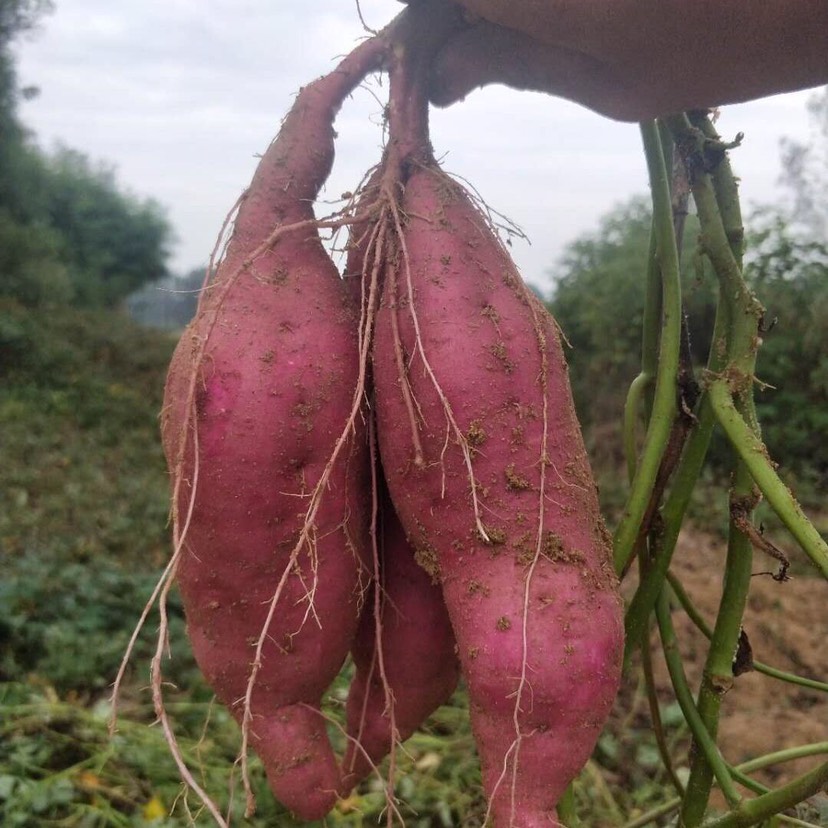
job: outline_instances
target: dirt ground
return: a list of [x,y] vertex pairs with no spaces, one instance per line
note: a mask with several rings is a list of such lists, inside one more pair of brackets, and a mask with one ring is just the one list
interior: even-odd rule
[[[809,678],[828,682],[828,584],[801,559],[794,562],[792,579],[779,583],[767,575],[753,576],[744,625],[756,661]],[[723,701],[719,743],[726,759],[735,765],[769,752],[828,739],[828,694],[790,684],[753,671],[739,675]],[[680,538],[672,567],[704,618],[713,626],[720,595],[726,542],[709,534],[684,532]],[[707,641],[679,607],[672,614],[691,688],[697,691],[707,651]],[[814,766],[818,759],[812,758],[789,763],[754,774],[755,779],[774,786]],[[652,648],[655,677],[663,705],[669,705],[674,699],[658,640],[654,635]],[[753,572],[776,570],[777,563],[757,553]],[[677,755],[678,764],[686,764],[686,751],[682,745]],[[625,585],[625,592],[635,585]]]

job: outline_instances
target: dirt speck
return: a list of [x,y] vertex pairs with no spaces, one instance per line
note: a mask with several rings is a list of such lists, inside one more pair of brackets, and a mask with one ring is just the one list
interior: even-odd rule
[[506,616],[501,616],[496,623],[496,628],[500,631],[506,631],[510,629],[512,625],[510,619]]
[[429,574],[434,584],[439,584],[441,579],[441,571],[437,554],[433,547],[426,545],[415,550],[414,556],[416,563]]
[[470,595],[480,594],[486,596],[490,594],[490,589],[479,581],[475,579],[471,579],[468,583],[467,590]]
[[480,420],[473,420],[469,425],[466,435],[466,440],[470,448],[476,448],[482,445],[485,441],[487,436]]
[[529,566],[534,562],[536,549],[533,541],[534,537],[532,532],[525,532],[518,537],[513,544],[515,555],[516,563],[522,566]]
[[531,484],[529,480],[517,473],[516,469],[514,464],[510,464],[505,470],[506,484],[508,489],[515,490],[526,490],[531,488]]
[[543,554],[549,559],[556,562],[575,564],[582,564],[584,559],[582,554],[574,550],[567,550],[562,538],[553,531],[549,530],[544,533],[542,548]]
[[505,543],[507,539],[505,531],[495,527],[491,527],[484,524],[483,528],[488,539],[488,542],[482,535],[480,538],[484,543],[488,543],[490,545],[501,545]]
[[505,343],[499,341],[488,348],[490,352],[500,364],[506,374],[510,376],[516,367],[514,362],[509,358]]
[[512,428],[509,442],[510,446],[516,447],[525,445],[525,432],[523,426],[517,426]]
[[289,275],[289,271],[285,268],[278,268],[267,281],[275,285],[283,285],[287,282]]
[[500,317],[496,309],[492,305],[486,304],[481,311],[481,315],[489,319],[496,325],[500,321]]
[[533,420],[537,419],[537,413],[533,405],[525,405],[515,399],[510,405],[513,413],[517,416],[519,420]]

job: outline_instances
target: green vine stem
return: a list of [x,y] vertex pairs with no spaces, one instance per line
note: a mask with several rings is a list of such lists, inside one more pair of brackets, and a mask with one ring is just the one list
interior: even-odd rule
[[[642,560],[642,580],[627,613],[627,656],[643,639],[654,604],[671,679],[694,739],[690,773],[679,824],[685,828],[698,828],[705,816],[714,774],[732,810],[728,817],[734,825],[755,824],[751,818],[761,811],[760,821],[780,810],[764,810],[801,792],[812,779],[806,774],[801,785],[768,792],[747,804],[741,802],[734,781],[715,743],[721,699],[733,682],[732,659],[737,645],[751,577],[753,545],[751,514],[758,498],[753,479],[765,490],[764,472],[776,486],[771,505],[789,517],[785,523],[824,575],[828,569],[828,549],[777,477],[761,441],[753,400],[755,360],[760,341],[759,326],[764,310],[743,279],[741,261],[744,235],[736,183],[729,166],[726,150],[706,116],[693,114],[693,123],[684,115],[665,119],[686,167],[701,226],[700,245],[715,269],[719,284],[719,304],[708,366],[708,387],[697,409],[697,422],[678,467],[671,491],[662,511],[660,526],[650,525],[647,496],[658,475],[677,408],[668,409],[672,419],[669,423],[659,419],[664,364],[659,361],[652,415],[637,468],[634,462],[634,424],[648,377],[646,370],[631,390],[626,411],[625,440],[629,469],[636,468],[629,500],[614,539],[616,568],[623,574],[647,532],[650,546],[645,566]],[[696,706],[686,681],[669,614],[669,599],[663,586],[680,527],[706,453],[712,429],[718,420],[738,453],[730,499],[731,517],[727,564],[720,603]],[[642,127],[653,193],[654,221],[663,292],[661,357],[664,351],[666,322],[669,314],[667,295],[669,273],[665,273],[662,241],[668,237],[662,224],[664,188],[655,183],[665,176],[661,145]],[[757,791],[757,783],[738,773],[742,782]],[[678,371],[668,374],[674,396]],[[675,250],[674,233],[670,233],[670,247]]]
[[[719,607],[705,665],[697,703],[699,716],[708,734],[715,740],[717,734],[721,701],[733,684],[733,655],[737,647],[752,574],[753,548],[750,540],[738,527],[735,519],[731,518],[723,584]],[[682,808],[680,825],[692,828],[700,824],[707,808],[714,770],[706,753],[696,751],[692,757],[686,797]],[[736,470],[731,497],[731,512],[741,508],[746,515],[754,504],[749,495],[752,482],[745,468],[740,464]]]
[[731,807],[736,806],[741,800],[727,766],[715,742],[701,718],[685,675],[672,622],[667,592],[663,590],[656,603],[656,614],[666,663],[675,694],[698,750],[703,753],[713,771],[726,800]]
[[770,677],[806,688],[828,693],[828,683],[796,675],[789,672],[780,670],[762,662],[753,661],[754,670]]
[[[650,549],[650,562],[628,607],[625,622],[627,644],[625,658],[626,664],[642,636],[669,567],[683,520],[704,462],[715,423],[715,417],[707,394],[703,392],[696,409],[696,424],[690,435],[674,475],[673,484],[662,512],[664,529],[656,548]],[[744,235],[735,180],[726,155],[722,155],[713,174],[713,204],[720,196],[724,205],[721,214],[723,234],[717,238],[720,250],[723,241],[730,250],[731,259],[740,267]],[[716,314],[707,368],[713,374],[723,370],[727,361],[727,346],[732,317],[728,286],[720,283]],[[683,134],[691,129],[690,121],[681,115],[667,122],[674,135]],[[705,116],[704,123],[710,124]]]
[[795,760],[824,754],[828,754],[828,741],[822,741],[780,750],[742,763],[736,767],[744,773],[750,773],[771,766]]
[[824,762],[815,768],[774,790],[752,799],[745,800],[728,814],[705,822],[702,828],[746,828],[756,825],[778,813],[799,803],[820,791],[828,782],[828,762]]
[[[712,631],[695,606],[681,583],[674,573],[668,571],[667,580],[675,597],[693,623],[706,638],[711,638]],[[753,660],[752,666],[758,672],[777,679],[806,688],[828,693],[828,683],[796,675],[770,666],[760,661]]]
[[653,808],[631,821],[626,823],[622,828],[643,828],[654,823],[658,819],[668,815],[677,810],[681,803],[681,798],[676,797],[654,808]]
[[[633,480],[636,474],[638,449],[637,442],[637,428],[638,414],[640,410],[644,394],[651,386],[655,375],[647,372],[643,368],[630,384],[625,402],[623,417],[623,444],[629,483]],[[648,310],[645,306],[645,328],[647,323]]]
[[[741,246],[728,231],[725,221],[738,222],[738,240],[742,238],[738,193],[723,150],[711,159],[708,152],[711,139],[701,130],[693,127],[685,116],[679,116],[668,120],[687,170],[700,221],[702,247],[713,265],[725,300],[730,307],[726,372],[746,378],[737,390],[740,407],[758,436],[752,394],[755,360],[759,342],[758,328],[764,310],[743,281],[741,270]],[[698,714],[708,735],[715,741],[722,697],[733,685],[732,660],[738,640],[752,572],[752,542],[742,530],[754,507],[753,482],[747,468],[738,462],[730,495],[731,513],[727,558],[721,598],[698,697]],[[692,754],[691,769],[679,825],[694,828],[701,823],[707,808],[714,770],[707,751],[696,751]],[[711,163],[716,172],[718,187],[709,172]],[[725,216],[719,202],[726,194]],[[708,395],[715,412],[712,394]]]
[[681,323],[681,298],[678,257],[673,228],[668,176],[657,125],[654,121],[642,123],[641,129],[653,197],[653,218],[659,268],[662,281],[662,309],[659,354],[652,410],[641,458],[635,473],[624,512],[613,539],[616,571],[623,572],[628,568],[640,536],[642,522],[676,412],[676,380],[678,372]]
[[[732,683],[732,657],[738,638],[751,575],[752,541],[744,530],[757,499],[753,487],[756,467],[777,479],[761,440],[753,402],[754,370],[759,341],[758,328],[764,311],[744,281],[741,271],[742,232],[728,234],[724,219],[741,222],[736,185],[726,159],[725,147],[717,137],[708,119],[696,117],[702,128],[692,126],[687,118],[678,116],[667,119],[688,171],[702,229],[702,245],[715,270],[730,309],[730,320],[726,369],[711,380],[707,395],[714,413],[739,455],[731,497],[730,541],[722,597],[698,699],[698,713],[709,735],[715,739],[721,699]],[[705,812],[715,769],[707,750],[695,752],[679,824],[688,828],[699,826]],[[773,488],[776,509],[782,503],[792,531],[799,541],[814,542],[816,533],[781,482]],[[818,545],[803,546],[819,566]],[[713,181],[708,173],[711,166],[716,170]],[[765,464],[755,462],[756,457],[764,458]],[[743,814],[741,807],[733,813]]]
[[[645,282],[645,298],[642,327],[641,371],[631,383],[625,403],[623,425],[623,442],[629,482],[631,483],[636,473],[638,449],[636,437],[636,427],[644,394],[651,390],[656,378],[658,365],[659,330],[661,322],[662,302],[662,277],[659,263],[657,239],[656,218],[654,214],[651,225]],[[647,414],[648,421],[652,402],[650,399]],[[665,174],[668,161],[665,156]]]
[[[778,751],[748,761],[735,766],[735,770],[742,773],[748,773],[786,762],[818,755],[828,754],[828,742],[818,742]],[[661,817],[669,814],[678,809],[682,801],[680,797],[675,797],[667,802],[655,807],[625,824],[622,828],[643,828]],[[795,824],[809,826],[811,824],[785,817],[786,821]]]
[[[644,634],[671,561],[685,513],[691,500],[693,490],[704,463],[715,421],[712,410],[705,394],[702,399],[697,417],[698,422],[689,439],[675,474],[672,487],[662,511],[663,533],[651,547],[648,566],[626,611],[625,620],[626,641],[625,650],[625,662],[629,661],[632,652],[636,649]],[[717,328],[722,326],[723,314],[717,314]]]
[[771,791],[768,787],[757,782],[738,769],[737,767],[733,766],[728,763],[728,769],[733,779],[741,785],[754,793],[763,794]]
[[824,828],[824,826],[820,826],[803,820],[785,815],[777,815],[767,822],[768,828],[776,828],[776,823],[795,826],[798,828]]
[[[737,180],[732,171],[728,155],[723,151],[725,147],[705,110],[688,113],[688,122],[698,129],[711,145],[718,147],[720,153],[711,175],[717,203],[722,219],[729,246],[737,263],[741,268],[744,249],[745,235],[742,219]],[[742,138],[741,133],[730,146],[738,146]]]
[[725,378],[712,381],[708,389],[716,417],[768,502],[823,576],[828,579],[828,545],[805,515],[790,491],[781,480],[775,470],[764,443],[751,429],[740,414],[732,400],[730,384]]
[[658,750],[663,764],[673,786],[680,796],[684,796],[685,789],[674,768],[667,742],[658,700],[653,671],[651,650],[648,646],[641,648],[642,664],[642,670],[644,677],[645,688],[651,720]]

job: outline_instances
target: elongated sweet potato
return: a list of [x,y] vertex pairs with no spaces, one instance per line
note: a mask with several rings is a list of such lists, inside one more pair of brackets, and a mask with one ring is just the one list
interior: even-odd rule
[[484,784],[496,828],[538,828],[555,824],[558,798],[589,757],[618,687],[622,649],[622,617],[608,541],[568,385],[567,370],[555,322],[522,282],[505,250],[467,194],[432,162],[411,172],[400,208],[406,222],[394,256],[389,256],[373,354],[379,445],[393,503],[418,556],[441,582],[469,688],[472,722],[483,766]]
[[[360,745],[350,742],[343,763],[346,790],[361,779],[390,752],[396,740],[402,741],[411,736],[430,714],[449,699],[460,677],[454,637],[440,588],[418,563],[383,486],[381,493],[377,542],[381,560],[381,582],[373,588],[381,590],[365,606],[352,652],[356,667],[347,702],[347,731]],[[382,647],[378,647],[378,631]]]
[[[458,683],[459,669],[455,641],[440,587],[418,563],[391,503],[380,465],[377,461],[372,494],[376,505],[372,533],[374,540],[375,578],[370,599],[366,602],[352,651],[356,672],[350,688],[347,705],[347,732],[351,738],[343,761],[344,789],[348,789],[367,775],[399,742],[408,738],[436,708],[447,701]],[[381,190],[384,166],[375,167],[360,191],[354,214],[361,218],[350,226],[347,262],[343,282],[362,310],[363,321],[374,317],[381,287],[383,237],[379,224],[383,209]],[[366,406],[365,415],[372,429],[373,406]]]
[[[321,696],[340,669],[354,636],[368,575],[364,558],[367,454],[358,419],[352,418],[358,373],[355,310],[313,224],[312,204],[333,160],[333,120],[344,90],[341,79],[328,77],[302,89],[277,138],[264,155],[239,210],[229,247],[195,319],[180,341],[169,370],[162,424],[165,451],[178,495],[178,525],[186,533],[177,572],[195,657],[217,695],[243,725],[248,719],[250,742],[263,760],[274,795],[304,820],[321,817],[332,807],[340,788],[340,774],[319,709]],[[264,244],[275,229],[292,227],[270,245]],[[244,712],[249,688],[249,720]]]

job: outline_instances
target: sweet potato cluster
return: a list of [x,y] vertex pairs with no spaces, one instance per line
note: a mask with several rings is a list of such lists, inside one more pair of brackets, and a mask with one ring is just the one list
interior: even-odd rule
[[[491,823],[498,828],[555,825],[557,800],[588,758],[608,713],[619,681],[623,625],[609,546],[572,401],[559,331],[550,315],[524,283],[482,209],[435,163],[428,140],[424,73],[438,41],[464,22],[450,6],[408,8],[386,31],[359,46],[335,72],[302,88],[240,202],[231,237],[170,366],[161,428],[172,479],[177,576],[195,657],[213,689],[241,725],[244,743],[261,757],[274,795],[301,819],[319,819],[453,693],[461,674],[466,683]],[[343,100],[367,72],[389,70],[388,140],[381,162],[346,210],[327,222],[316,220],[312,205],[334,162],[333,120]],[[333,753],[321,699],[351,653],[355,670],[347,705],[348,749],[340,760]],[[320,240],[320,226],[349,225],[348,263],[342,276]]]

